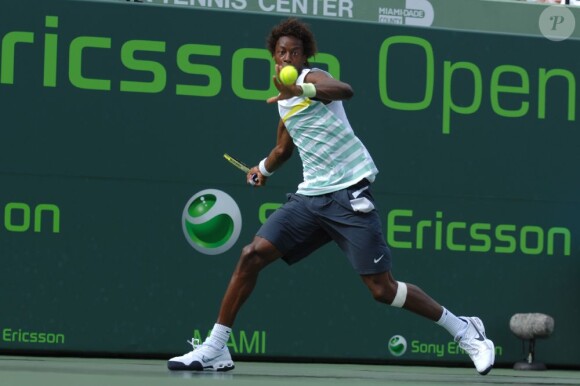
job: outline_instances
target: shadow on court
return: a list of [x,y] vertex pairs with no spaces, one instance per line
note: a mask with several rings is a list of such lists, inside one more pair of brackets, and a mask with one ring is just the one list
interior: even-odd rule
[[249,385],[297,386],[302,385],[354,385],[358,386],[375,385],[570,385],[580,385],[580,371],[549,370],[542,372],[530,372],[507,369],[495,369],[487,376],[479,376],[474,369],[460,368],[409,366],[350,365],[338,364],[307,364],[236,362],[236,369],[226,373],[169,372],[165,366],[165,361],[154,360],[65,358],[0,356],[0,386],[61,386],[65,385],[78,386],[127,386],[138,385],[142,386],[183,385]]

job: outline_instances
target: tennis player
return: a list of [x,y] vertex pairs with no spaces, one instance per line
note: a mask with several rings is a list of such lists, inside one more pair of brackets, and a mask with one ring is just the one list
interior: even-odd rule
[[309,26],[291,17],[273,28],[267,39],[267,46],[276,64],[277,74],[283,66],[291,64],[298,69],[299,76],[295,84],[285,86],[275,76],[273,81],[280,94],[268,99],[268,103],[277,103],[280,117],[277,130],[277,143],[268,155],[247,173],[248,183],[257,174],[256,187],[264,186],[273,173],[288,159],[297,147],[303,166],[303,181],[285,204],[269,216],[250,244],[244,247],[223,299],[217,320],[208,338],[201,344],[192,341],[193,351],[168,360],[169,370],[203,370],[226,371],[233,369],[234,365],[227,344],[237,314],[254,289],[261,269],[280,258],[289,264],[297,263],[328,242],[333,241],[340,247],[375,299],[384,304],[405,309],[435,322],[447,330],[472,359],[478,372],[485,376],[494,365],[494,343],[486,337],[483,323],[476,317],[458,317],[435,301],[415,285],[395,280],[391,271],[391,252],[386,244],[379,215],[371,191],[371,186],[378,172],[372,158],[349,124],[342,102],[354,96],[350,85],[333,78],[325,71],[311,67],[307,60],[318,51],[315,40]]

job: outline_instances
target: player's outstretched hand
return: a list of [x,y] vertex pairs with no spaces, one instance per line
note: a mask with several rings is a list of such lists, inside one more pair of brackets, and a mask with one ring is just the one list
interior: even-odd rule
[[267,103],[275,103],[281,100],[292,98],[292,97],[301,95],[302,91],[301,87],[295,84],[285,85],[279,80],[279,76],[280,70],[284,67],[276,64],[276,75],[272,77],[275,86],[279,92],[278,96],[271,97],[267,99]]

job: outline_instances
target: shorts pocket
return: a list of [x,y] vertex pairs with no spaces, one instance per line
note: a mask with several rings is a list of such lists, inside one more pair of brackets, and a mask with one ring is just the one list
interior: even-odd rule
[[365,197],[361,197],[359,198],[355,198],[351,200],[350,201],[351,206],[354,211],[357,212],[367,213],[372,211],[376,208],[375,207],[372,201]]
[[347,188],[349,201],[353,211],[358,212],[365,213],[369,213],[375,209],[374,202],[370,189],[370,183],[367,182],[366,184],[360,183],[348,189]]

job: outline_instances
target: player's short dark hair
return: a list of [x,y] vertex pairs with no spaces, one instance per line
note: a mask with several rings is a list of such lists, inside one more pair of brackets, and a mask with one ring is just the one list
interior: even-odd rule
[[276,45],[279,39],[284,36],[292,36],[302,41],[304,53],[308,58],[316,54],[317,50],[317,45],[313,34],[307,24],[295,18],[288,18],[273,28],[267,38],[267,48],[272,55],[275,55]]

